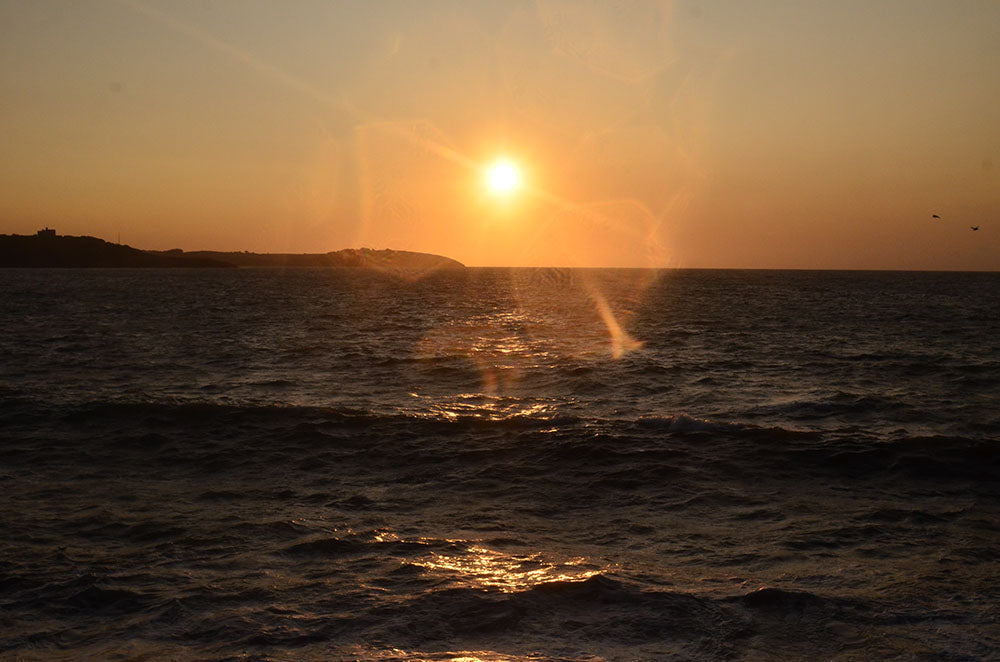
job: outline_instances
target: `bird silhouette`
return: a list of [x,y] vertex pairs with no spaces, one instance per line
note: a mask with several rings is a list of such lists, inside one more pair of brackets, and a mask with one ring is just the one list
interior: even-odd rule
[[935,219],[940,219],[941,217],[937,214],[932,214],[932,218]]
[[971,226],[971,230],[976,231],[978,231],[979,227],[980,226]]

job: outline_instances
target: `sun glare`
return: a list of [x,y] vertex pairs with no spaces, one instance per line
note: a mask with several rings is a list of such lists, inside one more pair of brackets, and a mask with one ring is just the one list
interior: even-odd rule
[[499,160],[492,163],[486,168],[485,175],[485,179],[487,187],[490,191],[499,194],[507,194],[517,189],[521,183],[521,174],[517,165],[509,160]]

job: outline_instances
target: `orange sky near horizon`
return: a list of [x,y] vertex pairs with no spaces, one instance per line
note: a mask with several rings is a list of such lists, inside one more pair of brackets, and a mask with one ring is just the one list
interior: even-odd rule
[[[80,2],[0,0],[0,233],[28,234],[47,224],[63,234],[89,234],[141,248],[316,252],[363,246],[438,253],[469,265],[1000,270],[1000,3],[985,1],[625,1],[589,2],[567,0],[390,2],[134,0]],[[524,185],[504,196],[487,189],[482,168],[500,156],[518,164]]]

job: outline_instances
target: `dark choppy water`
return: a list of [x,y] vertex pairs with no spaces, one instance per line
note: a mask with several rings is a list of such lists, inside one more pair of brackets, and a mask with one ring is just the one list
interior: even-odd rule
[[469,270],[414,280],[352,270],[124,271],[0,271],[0,657],[17,659],[534,660],[733,659],[998,660],[1000,633],[1000,274],[906,273],[517,270]]

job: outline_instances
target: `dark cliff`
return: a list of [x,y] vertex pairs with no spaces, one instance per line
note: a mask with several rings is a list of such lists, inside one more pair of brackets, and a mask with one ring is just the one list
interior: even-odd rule
[[294,254],[290,253],[261,253],[198,251],[172,254],[219,260],[243,267],[359,267],[381,269],[416,270],[420,271],[450,268],[465,268],[462,263],[449,258],[431,254],[393,250],[377,250],[362,248],[319,253]]
[[304,254],[228,252],[206,251],[185,252],[179,249],[164,251],[145,251],[87,236],[60,236],[47,229],[35,235],[0,235],[0,267],[53,267],[76,268],[84,267],[171,268],[292,267],[358,267],[405,274],[422,274],[442,269],[465,268],[462,264],[449,258],[431,254],[392,250],[348,249],[326,253]]
[[68,268],[91,267],[120,268],[226,268],[234,266],[224,261],[205,258],[151,253],[123,245],[110,243],[95,237],[83,236],[59,236],[50,231],[30,236],[18,235],[0,235],[0,267],[57,267]]

